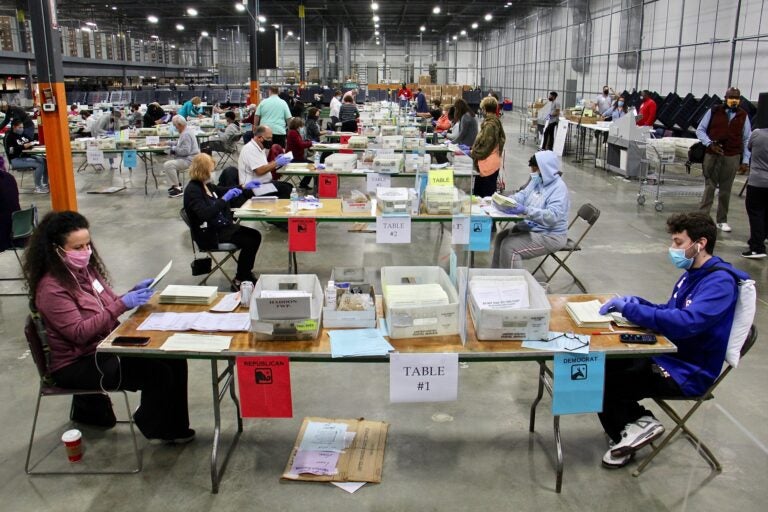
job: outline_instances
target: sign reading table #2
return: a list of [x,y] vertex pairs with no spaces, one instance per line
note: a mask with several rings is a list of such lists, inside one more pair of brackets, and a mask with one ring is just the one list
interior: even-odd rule
[[390,402],[433,402],[456,401],[458,394],[458,354],[417,354],[391,353],[390,358]]
[[398,243],[409,244],[411,241],[411,218],[407,215],[383,215],[377,217],[376,230],[376,243]]

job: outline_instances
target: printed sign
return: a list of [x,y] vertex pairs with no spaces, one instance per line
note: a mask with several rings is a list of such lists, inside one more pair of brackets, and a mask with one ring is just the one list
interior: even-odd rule
[[316,252],[316,220],[311,218],[288,218],[288,247],[290,252]]
[[451,244],[456,245],[465,245],[470,243],[470,218],[467,216],[458,215],[453,217],[452,221]]
[[89,145],[86,150],[86,159],[88,164],[93,165],[103,165],[105,161],[104,155],[103,151],[98,148],[98,146],[91,146]]
[[601,412],[603,405],[604,379],[605,373],[605,352],[592,352],[581,354],[559,352],[554,355],[554,384],[552,404],[552,415],[575,414]]
[[292,401],[289,358],[284,356],[277,356],[273,357],[238,357],[236,364],[242,418],[263,418],[267,417],[284,418],[292,418]]
[[411,240],[411,218],[407,215],[385,215],[377,217],[376,228],[376,243],[410,244]]
[[441,169],[439,170],[430,170],[428,174],[428,179],[429,185],[436,186],[445,186],[452,187],[454,183],[453,178],[453,169]]
[[334,174],[327,174],[323,173],[318,176],[318,198],[336,198],[338,194],[338,175]]
[[391,179],[390,175],[386,174],[378,173],[367,173],[367,184],[366,191],[369,193],[375,193],[378,187],[391,188]]
[[458,394],[458,354],[419,354],[391,353],[390,358],[390,402],[433,402],[456,401]]
[[137,167],[137,162],[138,158],[136,150],[124,150],[122,157],[122,165],[127,168],[132,169]]
[[490,251],[491,239],[492,219],[487,216],[471,216],[469,224],[469,243],[471,251],[486,252]]

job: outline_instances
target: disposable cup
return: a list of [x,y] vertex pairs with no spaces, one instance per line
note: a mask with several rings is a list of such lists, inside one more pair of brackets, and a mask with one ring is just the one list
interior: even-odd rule
[[73,463],[80,462],[83,454],[82,445],[82,435],[80,431],[76,429],[66,431],[61,438],[65,446],[69,462]]

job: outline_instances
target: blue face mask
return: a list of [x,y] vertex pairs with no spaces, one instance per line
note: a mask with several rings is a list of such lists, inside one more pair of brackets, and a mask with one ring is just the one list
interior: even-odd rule
[[534,185],[538,185],[543,184],[543,180],[540,173],[536,172],[537,173],[531,173],[530,176],[530,180]]
[[[670,260],[673,265],[680,269],[684,269],[685,270],[690,269],[694,261],[695,256],[688,258],[685,255],[686,251],[695,244],[692,243],[687,249],[679,249],[670,247],[668,251],[668,255]],[[699,251],[699,246],[697,245],[697,255]]]
[[22,135],[24,131],[24,129],[22,128],[17,128],[13,130],[15,134]]
[[621,107],[624,105],[624,101],[618,101],[617,104],[620,108]]

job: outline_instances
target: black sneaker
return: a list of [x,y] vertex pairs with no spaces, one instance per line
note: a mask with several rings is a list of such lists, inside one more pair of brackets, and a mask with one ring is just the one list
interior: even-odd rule
[[168,196],[168,197],[172,198],[179,197],[183,195],[183,190],[177,187],[173,187],[173,189],[169,191]]
[[766,252],[759,252],[748,250],[746,251],[741,253],[741,256],[745,258],[752,259],[759,259],[766,258],[767,255]]

